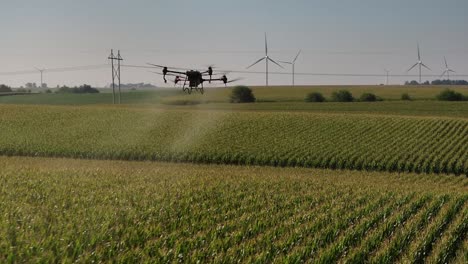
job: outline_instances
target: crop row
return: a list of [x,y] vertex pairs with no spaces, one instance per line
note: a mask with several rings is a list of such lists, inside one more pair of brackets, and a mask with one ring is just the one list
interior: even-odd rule
[[458,177],[406,174],[402,175],[373,172],[314,170],[295,168],[242,167],[161,163],[0,157],[0,262],[197,262],[314,262],[319,263],[340,262],[355,263],[430,262],[449,263],[462,257],[467,240],[466,231],[468,200],[466,190],[467,178]]
[[358,115],[349,115],[273,112],[220,112],[172,110],[168,111],[137,109],[118,109],[102,107],[75,108],[35,106],[0,106],[0,125],[2,132],[0,139],[0,154],[9,155],[67,157],[95,159],[146,160],[205,163],[257,165],[388,171],[468,175],[468,119]]

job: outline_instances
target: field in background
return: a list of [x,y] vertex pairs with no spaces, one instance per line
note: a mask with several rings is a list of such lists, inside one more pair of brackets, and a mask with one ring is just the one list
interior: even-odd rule
[[359,102],[347,103],[331,102],[317,103],[295,102],[269,102],[249,104],[214,103],[204,104],[186,105],[164,104],[149,106],[138,105],[137,107],[146,107],[163,110],[171,110],[173,109],[195,111],[193,110],[211,110],[234,111],[252,111],[275,112],[307,112],[344,114],[363,114],[408,116],[455,117],[468,119],[468,102],[453,102],[431,101],[385,101],[381,102]]
[[341,114],[293,112],[243,111],[197,111],[166,109],[93,106],[83,107],[45,106],[5,106],[0,106],[0,125],[2,132],[0,139],[0,155],[45,156],[102,159],[179,161],[199,163],[214,163],[248,165],[289,166],[342,169],[459,174],[468,175],[468,118],[425,117],[361,114]]
[[[462,93],[468,96],[468,86],[294,86],[277,86],[263,87],[251,87],[256,97],[261,101],[286,102],[291,101],[295,102],[299,101],[303,101],[307,94],[311,92],[320,92],[328,99],[334,91],[343,90],[349,90],[355,98],[359,98],[360,95],[364,93],[373,93],[382,98],[388,100],[400,100],[403,93],[407,93],[416,100],[434,100],[437,94],[444,89],[449,88]],[[223,88],[212,91],[213,95],[209,96],[197,95],[192,96],[193,100],[203,100],[207,97],[217,98],[213,101],[225,101],[229,98],[230,90],[229,88]]]
[[[290,86],[273,86],[269,87],[252,87],[254,93],[258,100],[262,102],[302,102],[308,93],[313,92],[319,92],[323,93],[325,97],[329,98],[332,92],[337,90],[346,89],[352,92],[357,99],[362,93],[371,92],[386,100],[400,100],[402,93],[408,93],[414,100],[434,100],[437,94],[445,88],[450,88],[463,94],[468,95],[468,87],[464,86],[298,86],[294,87]],[[196,93],[190,95],[182,93],[181,88],[173,88],[169,89],[157,89],[154,91],[125,91],[122,96],[122,102],[125,104],[182,104],[216,103],[228,102],[230,93],[232,88],[207,88],[204,96]],[[39,94],[8,96],[0,96],[0,103],[25,104],[49,104],[72,105],[95,104],[108,104],[112,103],[112,94],[107,92],[98,94]]]
[[466,263],[468,251],[466,236],[468,229],[468,179],[464,177],[320,170],[290,168],[242,167],[109,161],[95,161],[41,158],[0,158],[0,217],[0,262],[90,262],[94,261],[141,262],[182,262],[186,261],[215,262],[297,262],[306,260],[321,263],[341,262],[362,263],[426,262],[431,263]]

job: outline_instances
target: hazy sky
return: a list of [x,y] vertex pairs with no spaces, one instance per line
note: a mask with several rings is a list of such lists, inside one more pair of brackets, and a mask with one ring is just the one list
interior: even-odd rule
[[[383,69],[387,68],[394,74],[404,74],[409,67],[417,61],[416,42],[420,42],[423,62],[433,69],[432,74],[440,74],[443,70],[443,57],[446,56],[450,66],[460,74],[468,74],[468,0],[363,0],[359,1],[273,0],[186,0],[147,0],[36,0],[22,1],[0,0],[0,31],[2,35],[0,53],[0,83],[18,86],[28,82],[40,82],[40,73],[24,75],[1,75],[1,73],[28,70],[38,68],[50,68],[102,64],[108,63],[107,57],[111,48],[120,49],[126,64],[143,65],[147,62],[185,67],[202,67],[211,63],[226,69],[242,70],[263,55],[263,34],[267,31],[271,58],[278,60],[291,60],[300,48],[303,52],[296,65],[296,72],[383,74]],[[75,85],[85,83],[101,86],[110,83],[110,68],[99,70],[44,74],[44,81],[51,86],[59,84]],[[296,76],[296,84],[367,84],[384,83],[385,77],[346,77]],[[149,82],[163,86],[161,78],[142,69],[132,69],[124,68],[122,74],[123,82]],[[264,84],[264,75],[231,74],[231,77],[245,77],[244,84]],[[280,75],[270,77],[270,84],[290,84],[290,76]],[[286,65],[284,70],[270,64],[270,71],[291,71]],[[264,72],[264,62],[250,69]],[[406,78],[391,78],[391,83],[400,83]]]

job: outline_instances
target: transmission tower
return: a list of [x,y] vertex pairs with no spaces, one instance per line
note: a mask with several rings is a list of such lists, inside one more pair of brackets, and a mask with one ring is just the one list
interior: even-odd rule
[[118,84],[118,104],[122,103],[121,102],[121,73],[120,69],[121,63],[119,63],[123,60],[120,54],[120,49],[118,52],[117,56],[114,56],[113,50],[111,48],[111,53],[108,59],[111,60],[112,74],[112,86],[113,100],[113,104],[115,104],[115,82],[117,78]]

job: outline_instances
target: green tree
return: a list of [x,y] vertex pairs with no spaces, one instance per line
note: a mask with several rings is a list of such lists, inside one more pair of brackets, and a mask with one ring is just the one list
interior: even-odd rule
[[12,92],[12,91],[11,87],[7,86],[8,85],[1,84],[0,87],[0,92]]
[[340,90],[332,93],[332,101],[341,102],[350,102],[354,101],[354,97],[352,96],[351,92],[350,92],[346,90]]
[[230,98],[230,102],[233,103],[245,103],[253,102],[257,101],[252,91],[249,87],[245,86],[237,86],[233,88]]
[[360,98],[360,101],[365,102],[374,102],[378,100],[377,96],[375,94],[371,93],[363,93]]
[[437,99],[441,101],[462,101],[465,99],[463,95],[461,93],[448,89],[446,89],[444,90],[436,96]]
[[312,92],[307,95],[305,99],[306,102],[324,102],[325,100],[324,96],[320,93],[316,92]]
[[408,93],[403,93],[401,96],[401,100],[407,101],[411,101],[412,99],[409,95]]

